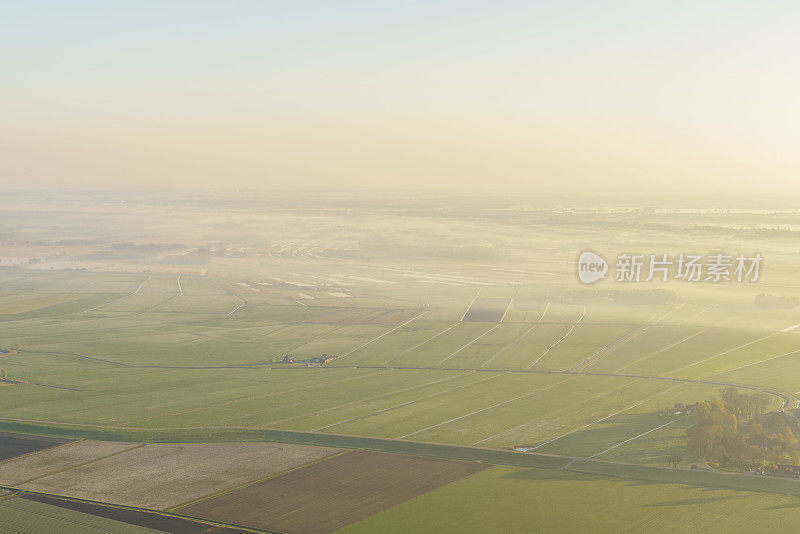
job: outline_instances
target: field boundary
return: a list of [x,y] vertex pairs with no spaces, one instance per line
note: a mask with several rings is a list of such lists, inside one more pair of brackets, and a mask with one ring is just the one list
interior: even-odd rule
[[[664,467],[618,462],[582,457],[516,451],[393,439],[270,429],[223,427],[178,428],[174,429],[139,429],[37,422],[15,422],[0,418],[0,430],[52,436],[69,436],[112,441],[181,442],[260,441],[321,446],[343,449],[364,450],[456,460],[465,460],[503,466],[526,468],[559,469],[618,478],[631,479],[784,494],[800,497],[800,481],[784,478],[717,471]],[[0,489],[16,489],[0,486]]]
[[[26,453],[20,455],[14,456],[0,460],[0,464],[2,464],[13,461],[18,459],[25,458],[38,454],[45,451],[49,451],[71,444],[79,442],[84,440],[84,438],[75,439],[63,438],[58,439],[66,439],[68,440],[61,443],[58,443],[52,446],[36,450]],[[46,436],[46,435],[42,437],[56,437],[54,436]],[[0,431],[0,437],[2,437],[2,431]]]
[[274,478],[329,460],[343,455],[352,453],[352,450],[344,450],[297,466],[253,480],[243,483],[233,487],[224,489],[212,494],[203,496],[189,501],[184,502],[166,509],[164,511],[175,512],[183,508],[243,489]]
[[[54,471],[32,478],[23,480],[14,484],[19,486],[26,484],[45,478],[75,469],[112,457],[146,446],[146,443],[139,443],[137,444],[131,443],[132,446],[123,450],[114,452],[100,457],[91,459],[65,468]],[[68,443],[77,443],[81,441],[86,441],[85,438],[77,441]],[[52,449],[44,449],[48,451]]]
[[23,498],[27,495],[44,497],[58,500],[89,504],[114,509],[129,510],[146,514],[156,515],[205,524],[211,526],[225,527],[257,533],[276,534],[280,534],[273,531],[215,521],[207,519],[183,515],[166,511],[116,504],[62,495],[51,493],[20,489],[6,486],[0,486],[0,490],[10,491],[12,496],[16,498]]

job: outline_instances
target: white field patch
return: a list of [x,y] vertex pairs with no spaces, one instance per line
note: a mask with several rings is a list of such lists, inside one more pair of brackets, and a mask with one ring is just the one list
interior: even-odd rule
[[459,277],[458,278],[449,276],[411,273],[404,273],[403,276],[414,278],[427,282],[463,285],[474,285],[489,286],[491,284]]
[[443,279],[460,282],[467,283],[476,283],[482,285],[492,285],[480,282],[479,282],[473,277],[466,276],[454,274],[442,273],[436,274],[428,273],[420,271],[413,270],[407,272],[411,275],[430,277]]
[[330,279],[328,280],[329,284],[339,286],[356,286],[357,284],[340,280],[334,279]]
[[268,286],[272,285],[271,283],[267,282],[257,282],[258,285],[264,286]]
[[294,281],[288,281],[288,280],[284,282],[291,285],[292,285],[296,287],[311,288],[315,286],[314,285],[309,283]]
[[452,286],[464,286],[465,284],[453,282],[449,282],[437,280],[421,280],[422,283],[436,284]]
[[244,282],[236,282],[236,285],[238,285],[241,287],[245,288],[249,288],[250,286],[248,283]]
[[340,298],[348,298],[353,296],[351,295],[340,292],[329,292],[328,294],[333,297]]
[[314,297],[304,293],[298,293],[299,298],[307,300],[314,300]]
[[353,276],[349,276],[348,278],[359,281],[372,283],[393,284],[397,282],[365,277]]
[[232,315],[245,306],[245,303],[243,302],[238,305],[232,310],[226,315],[228,316]]

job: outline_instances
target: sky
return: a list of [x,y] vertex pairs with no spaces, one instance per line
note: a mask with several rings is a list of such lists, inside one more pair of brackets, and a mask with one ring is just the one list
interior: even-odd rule
[[0,5],[0,184],[54,187],[165,187],[215,189],[313,190],[317,189],[535,193],[545,192],[654,193],[800,193],[800,3],[789,1],[489,1],[161,1],[29,1]]

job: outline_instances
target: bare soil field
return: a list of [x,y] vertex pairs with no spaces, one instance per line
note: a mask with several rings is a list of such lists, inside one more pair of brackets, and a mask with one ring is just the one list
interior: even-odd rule
[[68,442],[68,440],[27,435],[0,432],[0,462],[23,455],[57,446]]
[[124,443],[84,440],[66,444],[49,450],[44,450],[36,454],[8,460],[0,464],[0,485],[14,486],[54,473],[132,449],[142,445],[134,443]]
[[22,489],[110,503],[154,509],[165,509],[293,468],[338,452],[338,449],[266,443],[212,443],[208,444],[148,444],[59,471],[18,486]]
[[434,489],[482,470],[487,466],[479,463],[418,457],[367,451],[358,451],[331,458],[224,494],[177,509],[180,514],[289,533],[313,534],[330,532]]
[[504,316],[510,304],[510,299],[502,298],[476,298],[471,305],[463,317],[461,322],[500,322]]

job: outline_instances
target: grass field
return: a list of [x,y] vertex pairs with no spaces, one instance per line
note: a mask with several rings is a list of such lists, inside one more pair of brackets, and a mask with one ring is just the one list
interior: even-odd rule
[[[677,402],[690,403],[715,396],[728,381],[777,392],[786,389],[771,377],[761,386],[748,378],[769,370],[771,361],[800,348],[799,336],[762,330],[731,329],[716,324],[688,325],[690,318],[715,311],[713,306],[671,304],[647,308],[647,322],[630,322],[628,309],[603,303],[578,306],[555,303],[518,304],[531,310],[503,322],[459,321],[473,301],[474,289],[446,287],[426,293],[442,293],[441,304],[414,311],[415,293],[407,286],[381,285],[380,295],[398,295],[391,307],[374,298],[367,283],[347,287],[358,302],[298,305],[281,285],[262,285],[255,281],[187,275],[137,274],[73,272],[73,273],[0,272],[6,291],[0,302],[19,312],[1,316],[0,346],[23,346],[23,352],[2,358],[9,376],[27,383],[0,388],[4,418],[142,428],[223,427],[277,428],[495,447],[523,445],[558,454],[593,455],[613,446],[616,457],[631,447],[615,446],[667,422],[651,414]],[[12,308],[21,302],[50,302],[56,285],[65,289],[54,305],[62,311],[43,315],[40,308]],[[299,362],[325,354],[339,357],[324,368],[277,363],[288,353]],[[91,287],[92,306],[73,307],[85,299]],[[489,303],[509,301],[492,298],[492,288],[485,289]],[[785,399],[772,394],[774,406],[779,407]],[[631,457],[648,456],[637,449]],[[683,379],[700,380],[690,386]]]
[[110,532],[121,534],[156,534],[162,531],[137,526],[114,520],[95,516],[42,503],[35,502],[19,498],[0,499],[0,532],[11,534],[43,532],[57,532],[67,534],[106,534]]
[[798,528],[800,521],[796,514],[797,498],[735,490],[710,489],[665,482],[624,481],[568,471],[501,468],[495,467],[431,492],[345,528],[340,533],[433,531],[442,532],[533,531],[556,532],[747,532]]
[[[579,302],[565,302],[529,288],[483,283],[478,298],[469,277],[391,271],[341,272],[333,280],[308,274],[308,266],[295,265],[291,272],[195,274],[25,271],[0,270],[0,348],[22,348],[3,354],[0,364],[12,381],[0,387],[0,428],[106,442],[80,441],[0,464],[0,484],[161,510],[201,499],[190,511],[202,517],[288,531],[327,531],[360,520],[350,530],[414,530],[426,525],[442,531],[484,531],[491,525],[511,530],[588,529],[587,517],[596,516],[599,531],[658,530],[662,522],[687,531],[709,529],[707,517],[725,518],[734,502],[742,502],[753,525],[787,520],[791,496],[800,495],[796,483],[667,468],[667,459],[682,450],[692,418],[672,413],[671,406],[715,398],[730,384],[769,395],[771,409],[795,407],[793,374],[800,373],[800,336],[784,329],[794,322],[779,310],[754,312],[745,304],[726,304],[728,311],[706,296],[662,303],[621,304],[590,296]],[[283,514],[327,501],[323,496],[297,490],[295,499],[270,499],[270,513],[249,517],[237,503],[260,504],[274,487],[277,474],[343,449],[359,449],[447,460],[470,460],[498,466],[440,487],[435,482],[368,506],[369,485],[362,469],[350,470],[359,507],[329,498],[325,514]],[[292,463],[240,452],[266,444],[224,444],[231,441],[276,442],[324,448]],[[624,519],[597,508],[589,495],[607,492]],[[226,493],[226,488],[264,478],[262,494]],[[101,483],[122,468],[127,484]],[[148,486],[144,481],[169,467],[169,475]],[[457,499],[482,503],[465,510]],[[312,362],[324,355],[334,358],[324,365]],[[300,477],[297,488],[315,486]],[[295,363],[280,363],[289,354]],[[560,291],[555,280],[548,291]],[[570,514],[578,506],[587,513]]]

